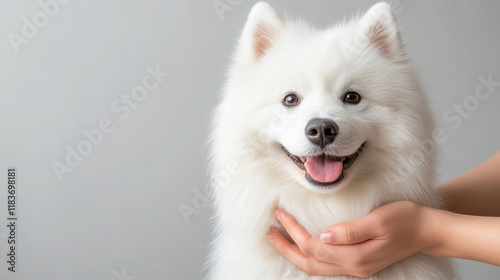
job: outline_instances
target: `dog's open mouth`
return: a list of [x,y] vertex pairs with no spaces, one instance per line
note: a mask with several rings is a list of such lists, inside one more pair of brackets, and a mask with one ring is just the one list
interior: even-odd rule
[[365,144],[364,142],[358,149],[357,151],[352,154],[344,156],[339,156],[323,154],[312,156],[299,157],[292,154],[283,147],[284,151],[289,157],[298,167],[306,172],[305,176],[306,180],[315,185],[326,187],[337,184],[342,180],[344,176],[343,172],[352,166],[352,165],[362,151]]

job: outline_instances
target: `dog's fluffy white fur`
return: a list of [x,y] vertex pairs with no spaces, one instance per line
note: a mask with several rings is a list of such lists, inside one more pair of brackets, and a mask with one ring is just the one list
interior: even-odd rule
[[[424,205],[439,207],[441,202],[434,189],[434,160],[433,123],[428,105],[412,67],[407,59],[392,10],[387,3],[377,3],[361,19],[323,30],[318,30],[303,22],[283,19],[267,3],[257,3],[251,11],[239,41],[220,104],[214,115],[214,130],[211,141],[211,166],[213,197],[215,208],[215,239],[208,263],[208,278],[213,280],[316,279],[356,279],[349,276],[330,277],[309,275],[282,257],[266,238],[268,230],[279,225],[273,214],[275,208],[280,207],[291,213],[309,233],[316,236],[324,229],[337,223],[359,219],[381,205],[398,200],[410,200]],[[297,167],[283,149],[296,156],[306,156],[317,149],[307,138],[304,132],[306,124],[313,118],[327,118],[335,121],[338,126],[338,134],[334,142],[324,148],[325,153],[342,156],[354,153],[363,143],[367,143],[352,166],[343,173],[343,180],[332,186],[319,186],[305,179],[305,172]],[[453,270],[448,260],[421,254],[415,254],[367,278],[369,279],[453,279]],[[290,92],[296,93],[301,102],[295,107],[283,106],[282,99]],[[362,98],[359,104],[343,103],[343,96],[349,91],[358,92]]]

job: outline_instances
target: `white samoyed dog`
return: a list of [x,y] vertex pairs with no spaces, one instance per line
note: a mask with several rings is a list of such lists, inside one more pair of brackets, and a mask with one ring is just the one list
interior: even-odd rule
[[[210,280],[358,279],[350,276],[327,277],[307,274],[283,257],[265,237],[270,228],[280,226],[273,213],[276,206],[285,209],[314,237],[331,225],[361,218],[381,205],[400,200],[409,200],[428,206],[439,207],[441,202],[434,188],[434,161],[433,122],[427,102],[414,71],[407,57],[391,7],[385,3],[377,3],[360,19],[320,31],[303,22],[283,19],[267,3],[257,3],[251,11],[237,46],[221,101],[215,112],[211,148],[211,166],[213,197],[215,208],[215,239],[208,263]],[[407,279],[454,279],[453,269],[448,260],[421,254],[415,254],[367,278],[396,280]]]

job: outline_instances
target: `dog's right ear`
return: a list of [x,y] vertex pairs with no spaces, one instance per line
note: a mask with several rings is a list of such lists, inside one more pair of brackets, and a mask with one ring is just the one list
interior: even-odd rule
[[246,23],[239,42],[238,51],[238,59],[250,63],[258,62],[261,57],[265,55],[268,50],[272,47],[275,40],[278,36],[282,29],[284,24],[283,20],[279,17],[275,10],[268,4],[263,2],[259,2],[253,6]]

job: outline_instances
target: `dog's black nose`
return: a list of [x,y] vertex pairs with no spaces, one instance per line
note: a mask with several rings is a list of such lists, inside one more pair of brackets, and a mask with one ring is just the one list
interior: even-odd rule
[[338,133],[339,128],[335,122],[331,120],[327,119],[316,118],[309,121],[309,122],[306,126],[305,131],[306,137],[314,144],[319,146],[323,148],[334,141]]

